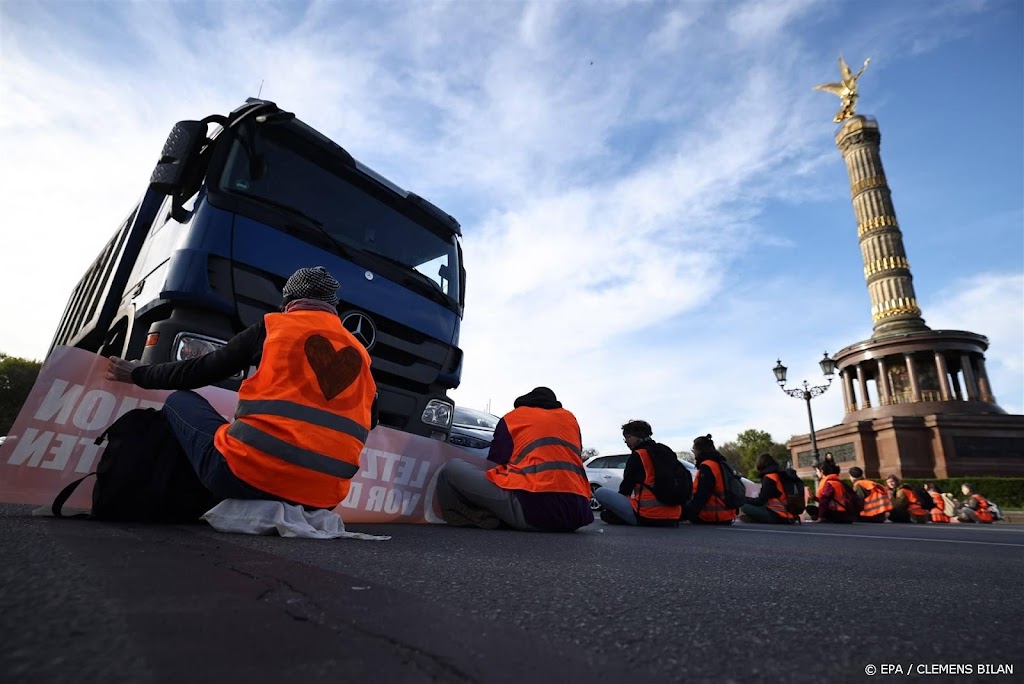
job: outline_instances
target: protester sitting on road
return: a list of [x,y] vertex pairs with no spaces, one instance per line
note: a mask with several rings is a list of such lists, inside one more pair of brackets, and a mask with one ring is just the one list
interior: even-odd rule
[[849,485],[838,478],[841,468],[831,460],[825,460],[815,464],[815,468],[819,474],[819,480],[817,496],[818,504],[817,520],[821,522],[838,523],[852,523],[859,517],[861,502]]
[[903,485],[901,479],[895,475],[891,475],[886,478],[886,482],[893,508],[889,514],[889,519],[895,523],[927,523],[930,519],[930,515],[922,506],[913,490]]
[[546,387],[538,387],[514,401],[514,409],[498,421],[487,459],[497,465],[488,470],[459,459],[450,460],[439,472],[436,489],[443,519],[450,525],[491,529],[502,526],[531,531],[572,531],[593,522],[594,518],[589,504],[591,491],[581,458],[582,444],[580,429],[574,415],[563,407],[552,390]]
[[737,511],[726,506],[724,484],[721,468],[725,460],[717,450],[710,434],[695,438],[692,449],[697,463],[697,473],[694,484],[694,494],[692,499],[684,505],[683,516],[693,524],[714,524],[729,525],[736,519]]
[[780,467],[776,460],[768,453],[762,453],[757,457],[755,464],[761,483],[760,491],[758,497],[746,497],[746,503],[741,507],[739,517],[743,522],[788,524],[796,522],[796,516],[786,510],[786,500]]
[[884,485],[865,478],[862,469],[856,466],[849,469],[850,480],[854,492],[863,502],[862,509],[857,521],[862,522],[885,523],[888,513],[893,508],[888,491]]
[[[195,359],[149,365],[110,356],[106,378],[150,389],[176,389],[165,400],[163,413],[202,483],[216,496],[225,499],[272,499],[317,508],[334,508],[346,497],[369,431],[376,425],[376,386],[370,372],[371,360],[364,347],[342,325],[336,308],[339,284],[324,267],[298,269],[284,284],[282,312],[266,314],[262,320],[234,336],[223,347]],[[221,382],[254,366],[258,370],[240,384],[235,421],[227,422],[202,396],[189,390]]]
[[974,491],[974,486],[968,483],[964,483],[961,487],[962,492],[966,499],[957,517],[960,522],[989,524],[993,522],[995,518],[990,510],[990,504],[986,498]]
[[[675,452],[667,446],[653,441],[651,424],[641,420],[632,420],[622,426],[623,439],[632,452],[626,461],[622,482],[617,491],[604,487],[597,488],[593,496],[605,509],[601,514],[601,519],[607,523],[649,526],[677,526],[682,513],[681,505],[672,505],[660,502],[655,494],[655,459],[670,463],[678,460]],[[689,479],[689,471],[682,467],[681,471]]]
[[925,482],[924,487],[933,501],[934,505],[930,512],[931,522],[936,523],[949,523],[951,520],[950,516],[946,513],[947,503],[946,499],[935,484],[931,482]]

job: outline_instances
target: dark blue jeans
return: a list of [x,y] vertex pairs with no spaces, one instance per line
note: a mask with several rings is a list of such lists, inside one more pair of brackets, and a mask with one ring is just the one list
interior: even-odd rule
[[211,405],[205,398],[192,391],[175,391],[167,397],[164,406],[164,414],[186,455],[204,485],[215,495],[223,499],[264,499],[281,500],[280,497],[264,492],[236,477],[223,457],[214,446],[214,436],[218,428],[227,422]]

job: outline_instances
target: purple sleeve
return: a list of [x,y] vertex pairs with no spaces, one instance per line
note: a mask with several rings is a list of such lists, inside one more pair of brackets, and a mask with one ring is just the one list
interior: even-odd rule
[[818,497],[819,511],[829,510],[834,507],[829,505],[835,497],[835,493],[831,482],[824,485]]
[[513,442],[509,431],[503,417],[498,423],[495,429],[493,439],[488,454],[488,460],[501,465],[507,464],[512,455],[513,449]]

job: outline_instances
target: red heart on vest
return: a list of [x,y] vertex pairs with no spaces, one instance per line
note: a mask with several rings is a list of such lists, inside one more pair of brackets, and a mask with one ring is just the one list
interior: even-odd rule
[[311,335],[305,343],[304,348],[307,359],[316,377],[321,390],[328,401],[332,400],[352,384],[358,376],[362,367],[362,358],[356,350],[346,345],[336,351],[329,340],[319,335]]

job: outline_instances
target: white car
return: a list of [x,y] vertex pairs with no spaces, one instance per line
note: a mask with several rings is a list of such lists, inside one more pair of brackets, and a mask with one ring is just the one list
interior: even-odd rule
[[451,430],[448,441],[453,444],[481,458],[487,458],[495,429],[500,418],[485,411],[456,406],[454,411]]
[[[622,482],[625,465],[630,453],[606,456],[595,456],[588,459],[584,464],[592,492],[602,486],[617,491]],[[760,491],[760,484],[752,481],[745,477],[741,477],[742,481],[745,487],[747,496],[756,497]],[[697,467],[692,463],[679,459],[682,464],[690,471],[692,477],[696,477]],[[601,505],[591,496],[590,504],[592,509],[596,511],[601,510]]]

